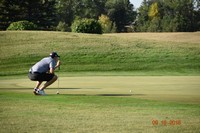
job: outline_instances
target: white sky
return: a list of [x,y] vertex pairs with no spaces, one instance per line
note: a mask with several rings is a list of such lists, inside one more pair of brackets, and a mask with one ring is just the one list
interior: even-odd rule
[[135,8],[139,8],[143,0],[130,0],[130,1],[134,6]]

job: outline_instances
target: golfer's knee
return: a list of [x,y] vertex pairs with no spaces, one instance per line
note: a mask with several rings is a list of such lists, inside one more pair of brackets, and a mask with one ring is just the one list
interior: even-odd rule
[[53,78],[54,80],[55,82],[58,78],[57,74],[56,76],[55,74]]

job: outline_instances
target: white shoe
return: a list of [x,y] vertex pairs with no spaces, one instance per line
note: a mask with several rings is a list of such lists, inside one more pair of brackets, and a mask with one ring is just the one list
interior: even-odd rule
[[39,90],[37,94],[45,96],[47,94],[43,91],[45,90]]
[[38,94],[39,89],[38,88],[34,88],[33,92],[35,95],[39,95]]

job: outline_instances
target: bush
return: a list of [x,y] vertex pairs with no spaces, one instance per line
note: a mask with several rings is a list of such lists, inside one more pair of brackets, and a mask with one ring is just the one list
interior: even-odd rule
[[56,28],[57,31],[63,31],[61,32],[70,31],[70,27],[68,26],[69,25],[64,22],[60,21],[57,27]]
[[36,30],[37,28],[37,27],[34,23],[24,20],[25,21],[20,21],[11,23],[7,29],[8,30]]
[[89,33],[98,34],[102,34],[102,28],[99,22],[93,19],[88,19],[84,18],[86,19],[76,19],[73,23],[71,27],[72,31],[72,32],[83,33]]
[[115,33],[117,31],[117,27],[116,27],[115,23],[112,22],[108,16],[102,14],[99,18],[98,22],[101,24],[102,29],[103,33]]

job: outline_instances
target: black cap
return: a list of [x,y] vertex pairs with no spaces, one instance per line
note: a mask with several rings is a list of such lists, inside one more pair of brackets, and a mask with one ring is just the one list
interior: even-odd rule
[[52,52],[51,54],[50,52],[50,55],[52,58],[56,57],[60,57],[56,52]]

